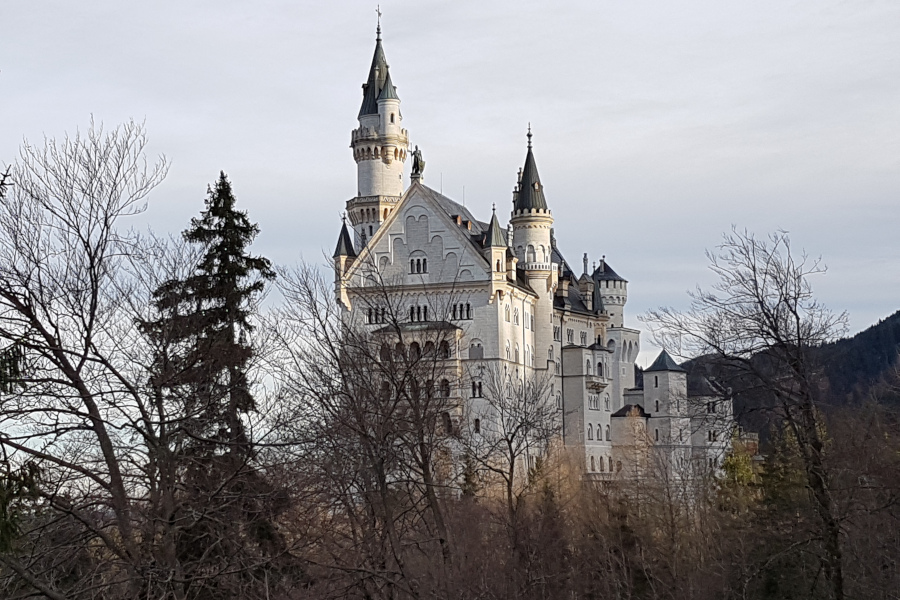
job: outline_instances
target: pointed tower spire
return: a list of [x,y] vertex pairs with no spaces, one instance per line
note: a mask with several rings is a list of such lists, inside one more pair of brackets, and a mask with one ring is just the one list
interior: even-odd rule
[[378,114],[378,110],[377,101],[385,82],[387,75],[388,67],[382,45],[380,21],[381,14],[379,9],[378,14],[378,23],[376,37],[376,45],[367,81],[363,86],[363,100],[358,117],[359,116]]
[[547,210],[548,208],[543,191],[532,150],[532,136],[530,122],[527,135],[528,140],[527,153],[524,167],[521,172],[518,189],[515,198],[514,211],[538,209],[541,210]]
[[498,247],[505,248],[507,245],[503,235],[503,230],[496,216],[496,206],[494,205],[492,217],[487,231],[485,235],[484,245],[487,247]]
[[334,254],[333,253],[333,258],[346,257],[356,257],[357,255],[354,249],[352,239],[346,224],[346,215],[344,215],[342,227]]
[[391,99],[395,100],[399,100],[395,87],[392,82],[388,65],[385,67],[386,73],[383,86],[377,100],[379,101]]

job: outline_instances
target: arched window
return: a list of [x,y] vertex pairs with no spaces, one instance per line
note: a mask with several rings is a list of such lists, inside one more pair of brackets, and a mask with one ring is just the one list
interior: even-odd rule
[[496,271],[499,272],[501,271],[501,261],[498,259],[496,262]]
[[416,259],[416,273],[421,273],[422,271],[421,259]]
[[423,308],[423,319],[424,321],[428,321],[428,308],[429,307],[425,306]]
[[423,273],[427,273],[428,272],[427,265],[427,258],[423,258],[422,261],[422,271]]
[[390,113],[390,123],[394,124],[395,122],[395,117],[394,113]]
[[654,376],[654,388],[658,388],[659,385],[658,376]]
[[380,350],[380,358],[382,361],[386,361],[390,360],[390,351],[389,347],[387,343],[382,343]]
[[612,473],[613,471],[613,461],[611,457],[612,456],[608,457],[608,462],[609,472]]
[[597,374],[599,377],[603,377],[603,366],[602,362],[598,362],[597,365]]
[[477,386],[476,382],[473,381],[471,385],[472,387],[472,391],[471,396],[474,397],[472,398],[477,397]]
[[481,430],[480,423],[480,419],[475,418],[477,419],[474,419],[474,433],[480,433],[480,428]]
[[519,363],[520,355],[520,351],[518,343],[515,345],[515,349],[514,358],[516,363]]
[[535,262],[535,249],[533,245],[529,245],[527,246],[526,257],[526,262]]
[[608,393],[606,393],[604,398],[605,408],[607,411],[610,410],[610,397]]
[[410,322],[415,321],[415,308],[416,307],[412,306],[410,308],[410,313],[409,320],[412,321]]
[[611,441],[610,429],[610,425],[606,425],[605,428],[605,440],[607,441]]
[[467,302],[465,306],[466,310],[466,319],[470,319],[472,318],[471,313],[471,305],[468,303]]
[[599,470],[600,472],[604,472],[604,462],[603,457],[600,457],[599,462]]
[[506,359],[509,360],[511,359],[511,351],[509,342],[507,340],[506,349]]
[[590,467],[592,472],[595,471],[595,459],[592,455],[590,458]]
[[448,435],[452,433],[452,422],[449,412],[442,412],[442,420],[444,431]]
[[421,349],[420,345],[416,342],[412,342],[409,347],[410,360],[418,360],[421,356]]
[[587,375],[592,375],[592,371],[591,362],[588,358],[586,361],[585,367],[585,371]]
[[446,398],[450,396],[450,382],[446,379],[442,379],[440,383],[440,391],[441,397]]
[[519,325],[519,309],[515,308],[513,312],[514,312],[514,323],[515,325]]
[[372,308],[368,308],[367,315],[367,323],[372,323],[373,321],[373,310]]
[[417,305],[416,310],[416,321],[421,321],[422,319],[422,307]]
[[477,397],[483,397],[483,391],[482,382],[477,382]]
[[449,344],[446,340],[440,341],[439,350],[439,358],[446,359],[450,358],[450,349]]
[[587,435],[587,439],[589,440],[593,440],[593,428],[592,424],[588,424]]
[[511,306],[507,305],[505,307],[505,321],[508,322],[510,321],[510,307]]
[[434,344],[432,341],[428,341],[425,343],[424,352],[425,356],[433,356],[434,350]]
[[398,342],[395,346],[394,352],[397,359],[401,359],[405,357],[405,348],[402,342]]
[[458,305],[454,304],[452,306],[452,319],[457,319],[457,306]]
[[548,351],[548,360],[552,361],[554,358],[554,350],[552,346],[551,346]]

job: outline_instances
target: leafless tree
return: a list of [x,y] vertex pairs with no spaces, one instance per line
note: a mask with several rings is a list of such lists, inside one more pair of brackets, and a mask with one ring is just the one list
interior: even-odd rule
[[561,414],[550,392],[550,378],[543,374],[494,362],[485,362],[471,375],[482,382],[483,397],[474,401],[469,408],[466,421],[467,433],[465,437],[466,451],[482,470],[501,483],[503,489],[510,526],[515,527],[516,515],[524,492],[528,490],[532,472],[546,460],[555,443],[560,442]]
[[821,373],[810,350],[845,333],[847,321],[846,313],[834,314],[816,300],[809,279],[825,270],[821,262],[793,252],[787,232],[777,232],[762,240],[747,232],[732,230],[715,252],[709,252],[710,267],[719,280],[709,290],[699,289],[691,295],[691,308],[686,311],[664,308],[648,312],[645,318],[659,340],[667,347],[675,347],[678,339],[685,354],[715,360],[733,376],[766,394],[769,399],[767,408],[775,411],[796,440],[819,524],[818,535],[821,542],[821,562],[832,598],[839,600],[845,595],[841,521],[834,497],[833,474],[827,469],[825,424],[821,414]]
[[[295,419],[284,418],[286,442],[319,491],[317,501],[331,508],[319,522],[325,553],[317,562],[327,577],[337,577],[332,593],[339,596],[353,589],[353,593],[372,598],[418,597],[426,592],[421,586],[442,588],[452,561],[452,546],[445,506],[454,484],[454,441],[458,433],[459,377],[456,352],[457,328],[434,316],[428,321],[411,321],[406,306],[410,298],[387,283],[374,278],[365,293],[353,297],[357,310],[350,312],[334,301],[332,289],[313,266],[281,270],[278,283],[286,303],[273,315],[272,330],[283,348],[276,364],[285,404]],[[446,307],[431,306],[431,315],[439,315]]]
[[[155,318],[152,294],[163,282],[180,279],[196,268],[196,253],[177,241],[141,236],[127,229],[125,220],[143,210],[148,195],[167,173],[165,158],[150,165],[145,156],[147,140],[142,124],[130,122],[108,131],[94,124],[85,132],[37,147],[26,144],[11,172],[12,187],[0,206],[0,342],[20,349],[23,363],[0,397],[0,447],[9,463],[36,467],[35,485],[10,551],[0,554],[0,585],[8,597],[38,593],[47,598],[142,597],[169,598],[203,598],[237,594],[250,598],[267,594],[272,556],[246,551],[246,539],[223,539],[224,520],[245,515],[263,490],[246,490],[237,496],[227,483],[206,507],[185,500],[185,477],[191,468],[191,457],[185,450],[188,415],[183,402],[160,394],[153,382],[164,340],[150,340],[138,323]],[[188,552],[179,541],[190,528],[207,530],[208,535]],[[248,418],[247,428],[257,435],[264,420],[258,415]],[[247,457],[248,468],[262,469],[255,457]]]

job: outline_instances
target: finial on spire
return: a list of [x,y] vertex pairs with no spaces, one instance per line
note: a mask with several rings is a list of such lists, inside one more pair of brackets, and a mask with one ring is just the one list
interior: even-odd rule
[[532,147],[532,135],[530,121],[528,124],[528,131],[527,135],[528,141],[528,148],[531,149]]
[[496,213],[496,203],[492,203],[492,212],[495,213]]
[[377,19],[376,41],[381,41],[381,32],[380,21],[382,14],[380,10],[380,4],[376,7]]
[[347,214],[345,210],[342,214],[342,222],[345,226],[347,218]]

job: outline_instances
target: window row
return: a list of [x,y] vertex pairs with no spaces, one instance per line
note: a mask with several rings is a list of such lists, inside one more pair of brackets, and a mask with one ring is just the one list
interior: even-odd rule
[[[439,397],[448,398],[451,392],[451,386],[449,380],[443,379],[439,382],[438,389]],[[381,396],[384,400],[391,398],[393,390],[392,384],[384,380],[381,385]],[[410,387],[403,388],[405,392],[410,393],[414,396],[418,396],[420,389],[417,381],[414,379],[409,383]],[[430,398],[434,396],[435,390],[434,381],[429,380],[425,383],[424,390],[426,396]],[[396,392],[398,399],[401,395],[401,390],[397,389]]]
[[451,316],[453,320],[470,320],[473,318],[471,305],[468,303],[461,303],[452,305]]
[[[587,440],[594,440],[594,431],[593,424],[588,423],[587,432]],[[598,423],[597,428],[597,441],[604,441],[604,431]],[[605,441],[611,441],[610,426],[606,424],[605,429]]]
[[[596,461],[594,456],[590,456],[590,468],[591,472],[603,472],[607,469],[605,468],[608,464],[608,470],[611,474],[613,471],[613,461],[612,457],[600,457]],[[621,461],[616,463],[617,470],[621,470]]]
[[410,322],[428,322],[428,306],[410,306],[409,318]]
[[387,315],[385,307],[370,307],[367,311],[367,323],[372,324],[382,323],[386,323],[386,319]]
[[427,273],[428,269],[427,258],[410,258],[410,274],[414,274]]
[[437,352],[435,355],[435,343],[431,341],[426,341],[423,349],[418,342],[412,342],[409,346],[407,354],[407,349],[403,343],[399,342],[394,346],[393,353],[387,343],[382,344],[380,350],[380,359],[384,361],[392,360],[392,358],[400,360],[406,359],[413,360],[417,360],[423,357],[436,357],[440,359],[446,359],[451,357],[451,351],[449,341],[443,340],[437,346]]
[[[596,410],[600,410],[600,398],[598,394],[589,394],[589,409]],[[604,409],[608,411],[610,410],[610,396],[608,393],[604,395]]]

